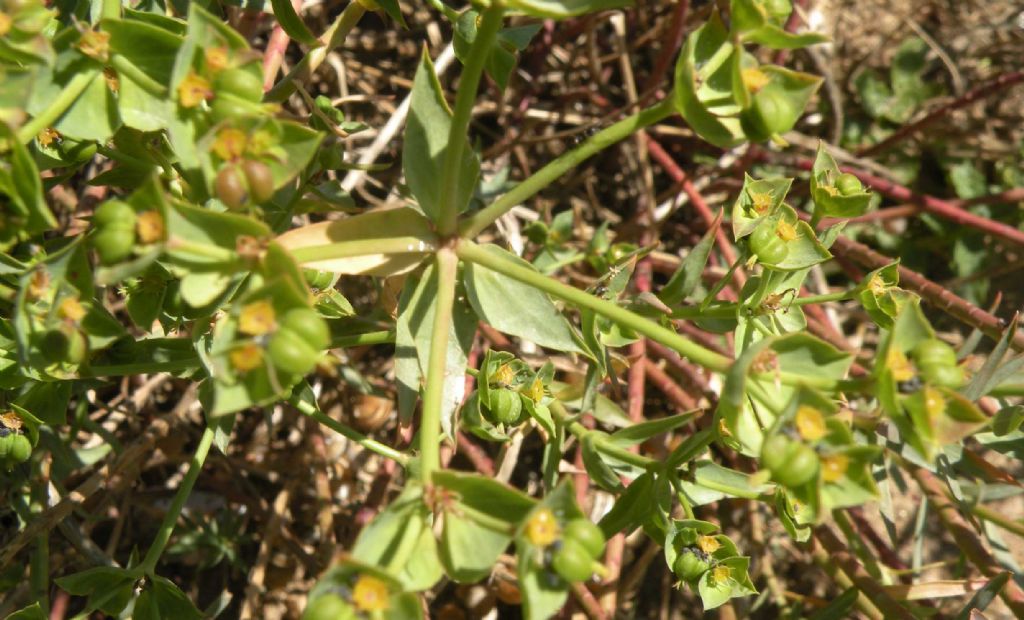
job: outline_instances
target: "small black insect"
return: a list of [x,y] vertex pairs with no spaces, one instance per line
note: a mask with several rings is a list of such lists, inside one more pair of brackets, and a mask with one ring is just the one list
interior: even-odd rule
[[905,394],[910,394],[919,391],[923,386],[921,379],[916,375],[906,381],[898,382],[897,387],[900,393]]
[[574,147],[579,145],[588,139],[592,137],[601,131],[600,125],[595,124],[588,127],[573,137],[572,143]]

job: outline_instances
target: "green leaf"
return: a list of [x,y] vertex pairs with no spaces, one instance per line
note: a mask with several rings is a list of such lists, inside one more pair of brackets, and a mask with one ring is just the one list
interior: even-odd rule
[[[737,119],[724,115],[737,113],[740,109],[732,99],[732,63],[724,62],[704,80],[698,80],[698,74],[723,46],[729,45],[728,32],[717,12],[713,12],[708,22],[689,35],[675,67],[674,101],[676,109],[699,136],[719,148],[730,148],[743,142],[744,134]],[[730,105],[713,111],[708,106],[711,101],[721,101],[723,94]],[[721,88],[712,88],[721,83]]]
[[601,520],[599,524],[607,539],[618,533],[624,531],[628,534],[641,525],[648,514],[653,503],[654,473],[646,473],[635,479],[628,485],[618,498],[612,508]]
[[273,8],[274,15],[281,27],[289,37],[297,41],[312,47],[319,47],[324,44],[311,33],[293,7],[291,0],[271,0]]
[[[480,318],[502,332],[528,340],[542,346],[565,352],[582,352],[577,343],[577,338],[568,322],[544,293],[533,287],[474,263],[465,264],[465,281],[470,303]],[[483,245],[483,249],[495,255],[529,268],[530,264],[494,245]]]
[[456,494],[460,502],[478,511],[495,518],[513,523],[523,520],[535,505],[535,501],[516,489],[500,482],[477,474],[462,473],[450,470],[439,470],[434,473],[433,481],[437,485]]
[[0,122],[0,135],[10,148],[10,153],[0,161],[0,194],[6,197],[5,203],[0,209],[0,215],[3,221],[0,225],[0,246],[10,237],[16,237],[23,234],[33,235],[56,227],[56,221],[45,201],[41,177],[34,161],[27,148],[16,139],[13,131],[6,123]]
[[5,620],[48,620],[48,616],[44,614],[38,602],[14,612],[7,616]]
[[73,383],[65,381],[58,382],[39,382],[34,384],[13,402],[28,411],[42,422],[53,427],[59,427],[67,423],[67,417],[68,406],[72,393]]
[[[119,19],[103,19],[101,28],[110,34],[110,49],[155,83],[166,87],[170,80],[178,50],[183,42],[183,37],[171,33],[161,27],[137,20]],[[158,131],[168,126],[172,114],[173,104],[170,98],[156,96],[134,80],[129,72],[119,71],[118,109],[125,125],[144,131]]]
[[610,9],[628,7],[633,5],[632,0],[509,0],[506,5],[511,9],[533,17],[561,19],[583,15],[589,13]]
[[401,12],[398,0],[373,0],[383,11],[403,28],[408,28]]
[[1004,330],[1000,339],[987,358],[983,366],[972,378],[969,384],[960,391],[968,400],[976,401],[995,387],[1002,381],[1003,376],[997,376],[997,371],[1004,369],[1007,365],[1019,368],[1024,358],[1018,358],[1003,364],[1003,360],[1008,352],[1019,328],[1019,313],[1014,315],[1008,326]]
[[994,435],[998,437],[1006,436],[1019,429],[1024,422],[1024,405],[1012,405],[1000,409],[992,419],[992,430]]
[[443,513],[443,526],[440,543],[441,560],[449,577],[458,582],[469,583],[478,581],[488,576],[501,553],[505,551],[512,539],[510,528],[503,532],[491,529],[473,520],[471,516],[460,514],[460,506],[456,503]]
[[619,477],[605,461],[604,457],[598,448],[594,433],[598,433],[601,431],[593,431],[582,438],[580,447],[584,466],[592,481],[601,488],[611,493],[620,494],[623,489],[623,485]]
[[658,435],[669,432],[694,419],[700,410],[694,410],[666,417],[634,424],[629,427],[614,432],[609,438],[612,443],[621,447],[626,447],[638,444]]
[[409,559],[401,573],[399,579],[407,591],[415,592],[429,590],[444,576],[444,568],[441,562],[438,544],[431,527],[424,527],[410,555]]
[[715,237],[724,214],[724,210],[720,210],[717,216],[701,239],[689,252],[668,282],[658,293],[658,298],[665,304],[669,306],[677,305],[691,295],[699,283],[715,241]]
[[816,213],[820,212],[826,216],[847,218],[859,216],[865,212],[869,205],[872,197],[872,193],[866,190],[858,194],[846,195],[840,194],[834,185],[841,172],[833,157],[827,151],[823,142],[819,142],[817,154],[812,169],[810,180],[811,194],[815,205]]
[[153,576],[148,585],[143,591],[136,602],[133,618],[148,620],[160,620],[165,618],[169,620],[197,620],[204,617],[190,600],[173,582],[163,577]]
[[[408,122],[403,150],[403,168],[409,188],[424,213],[435,222],[441,214],[443,171],[453,114],[444,98],[444,93],[425,48],[414,81]],[[463,149],[459,184],[454,197],[456,211],[461,212],[467,207],[474,191],[479,173],[479,161],[472,149]]]
[[[395,370],[398,383],[399,414],[401,419],[410,419],[422,382],[430,370],[429,353],[433,337],[437,292],[437,275],[435,267],[431,263],[419,277],[409,277],[399,301],[396,334]],[[446,358],[445,377],[441,408],[442,431],[449,437],[454,437],[454,414],[464,396],[467,358],[477,326],[476,317],[461,295],[457,295],[452,311]]]
[[70,594],[87,597],[86,610],[90,611],[98,609],[112,616],[118,616],[130,601],[137,576],[133,573],[124,569],[109,567],[95,567],[72,575],[55,579],[56,584]]

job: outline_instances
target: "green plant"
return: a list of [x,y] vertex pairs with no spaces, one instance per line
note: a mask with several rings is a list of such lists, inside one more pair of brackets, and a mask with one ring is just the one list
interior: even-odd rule
[[[768,140],[781,145],[815,95],[821,78],[759,61],[758,49],[801,49],[824,38],[785,30],[791,3],[731,0],[728,24],[716,10],[683,43],[669,96],[605,127],[514,185],[490,191],[469,125],[485,74],[500,92],[542,18],[562,19],[629,4],[624,0],[495,0],[462,10],[430,3],[450,23],[462,69],[452,105],[425,51],[414,76],[402,154],[403,206],[359,211],[333,181],[335,172],[353,167],[334,153],[338,136],[356,130],[330,102],[311,98],[302,80],[370,9],[403,23],[396,1],[352,1],[320,38],[313,35],[288,2],[271,3],[282,30],[309,48],[298,65],[265,94],[247,39],[197,2],[182,20],[102,1],[78,17],[26,1],[10,6],[14,35],[0,46],[6,76],[27,85],[21,99],[5,100],[1,176],[4,216],[19,224],[0,229],[0,361],[5,416],[0,451],[12,497],[30,497],[18,517],[37,524],[46,452],[63,443],[67,404],[113,377],[167,372],[197,385],[206,425],[151,545],[119,566],[96,566],[54,580],[63,591],[86,599],[80,613],[186,618],[203,616],[176,583],[159,575],[160,561],[212,446],[226,453],[239,416],[283,403],[402,468],[404,485],[311,591],[304,617],[421,618],[421,595],[447,578],[460,583],[484,581],[511,550],[525,618],[549,618],[607,569],[600,560],[607,538],[639,529],[664,552],[664,565],[710,609],[757,594],[746,553],[715,523],[695,517],[705,506],[731,497],[769,507],[790,536],[804,543],[828,521],[879,497],[878,481],[892,467],[945,474],[943,460],[970,438],[991,442],[994,421],[977,406],[980,398],[1014,393],[1001,386],[1023,362],[1003,359],[1015,337],[1016,323],[1005,329],[984,366],[967,376],[950,347],[940,342],[914,293],[900,289],[897,264],[883,266],[835,292],[803,294],[811,271],[830,260],[847,219],[864,214],[873,195],[820,145],[801,204],[790,177],[745,178],[730,212],[733,247],[718,246],[728,272],[705,288],[700,282],[718,241],[720,217],[662,287],[641,275],[653,246],[615,242],[603,227],[583,253],[570,245],[574,217],[564,212],[526,231],[538,250],[533,263],[480,237],[496,221],[602,150],[678,114],[700,139],[723,149]],[[415,425],[416,442],[408,451],[366,436],[321,412],[307,376],[344,366],[329,349],[393,343],[395,395],[402,425]],[[645,341],[665,347],[719,379],[715,410],[628,419],[602,390],[621,376],[621,348]],[[44,154],[73,172],[92,156],[48,149],[50,131],[117,164],[91,180],[108,191],[86,233],[59,237],[38,170]],[[534,492],[442,465],[441,446],[466,432],[483,441],[507,445],[525,428],[544,439]],[[811,333],[803,307],[853,299],[865,309],[881,334],[874,358],[853,375],[854,355]],[[394,314],[357,311],[335,284],[352,276],[404,278]],[[491,347],[470,367],[474,337],[480,324],[573,360],[579,374]],[[596,526],[578,504],[573,481],[558,469],[570,446],[576,446],[588,481],[616,498]],[[832,610],[840,616],[856,605],[869,617],[911,617],[905,602],[873,595],[874,578],[843,569],[857,591]],[[733,351],[720,352],[677,331],[679,318],[731,337]],[[33,551],[33,593],[41,614],[47,607],[46,545]],[[576,262],[593,269],[594,288],[584,291],[552,275]],[[311,123],[284,119],[277,104],[296,92],[310,107]],[[1019,438],[1020,414],[1006,402],[999,435]],[[637,447],[667,436],[680,438],[657,459]],[[1014,585],[995,588],[1019,612]],[[113,294],[124,299],[123,314],[107,303]],[[744,273],[729,300],[718,295]],[[294,226],[293,217],[312,215],[315,222]],[[475,377],[476,389],[465,395],[466,375]],[[527,20],[506,27],[510,14]],[[0,565],[20,551],[10,546]]]

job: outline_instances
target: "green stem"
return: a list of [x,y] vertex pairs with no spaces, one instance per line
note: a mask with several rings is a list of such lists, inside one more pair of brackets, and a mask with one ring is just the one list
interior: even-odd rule
[[410,459],[408,455],[389,446],[366,436],[323,413],[312,404],[302,400],[293,395],[288,402],[301,413],[313,419],[320,424],[327,427],[357,444],[369,450],[386,458],[393,460],[406,467]]
[[190,254],[222,263],[229,264],[238,261],[239,257],[237,253],[231,250],[214,245],[205,243],[191,241],[178,237],[171,237],[166,243],[166,249],[170,252]]
[[672,98],[670,97],[661,102],[612,125],[596,134],[576,148],[560,156],[542,168],[490,205],[467,218],[459,227],[460,235],[465,238],[473,238],[502,215],[536,194],[558,179],[564,174],[598,152],[622,140],[643,128],[654,124],[668,117],[674,113]]
[[331,342],[331,348],[343,348],[357,346],[391,343],[395,341],[395,332],[390,330],[383,330],[381,331],[370,332],[359,334],[347,335],[335,337]]
[[[738,304],[734,303],[729,303],[702,308],[698,306],[686,306],[673,311],[671,317],[675,319],[708,318],[731,318],[736,316]],[[789,302],[783,302],[779,305],[784,308],[847,300],[853,297],[855,289],[826,294],[796,298]]]
[[293,69],[264,96],[264,101],[277,103],[285,101],[295,90],[295,80],[301,77],[305,78],[311,75],[324,61],[329,53],[340,45],[366,12],[365,7],[358,1],[352,0],[319,39],[324,45],[309,51]]
[[588,429],[578,421],[571,421],[571,416],[559,401],[554,401],[549,405],[549,409],[562,425],[581,441],[588,436],[599,451],[611,457],[626,463],[648,470],[660,468],[660,463],[653,459],[627,450],[609,441],[606,435]]
[[696,79],[699,84],[706,81],[712,75],[722,67],[724,63],[728,61],[733,52],[734,48],[733,43],[726,41],[715,52],[711,58],[698,68],[696,75]]
[[135,83],[149,94],[157,98],[166,98],[168,91],[167,87],[159,83],[144,72],[127,58],[120,54],[113,54],[110,59],[110,64],[121,76],[126,77]]
[[426,253],[434,250],[433,241],[411,236],[405,236],[383,239],[356,239],[327,244],[304,247],[291,250],[293,258],[300,264],[328,260],[372,255],[405,254]]
[[457,204],[463,156],[467,141],[472,112],[485,64],[493,47],[502,23],[504,8],[501,2],[493,2],[491,6],[484,12],[473,43],[465,62],[456,97],[442,170],[438,232],[445,237],[456,232],[458,215],[461,205]]
[[140,572],[151,575],[171,536],[181,511],[200,473],[214,438],[214,429],[208,425],[204,431],[186,474],[161,524],[155,539],[139,567]]
[[970,505],[969,508],[972,514],[979,518],[992,523],[1019,537],[1024,538],[1024,522],[1012,519],[997,511],[980,504]]
[[705,348],[652,321],[646,319],[612,302],[596,297],[576,288],[564,284],[552,278],[507,260],[488,252],[473,242],[464,240],[457,247],[458,256],[465,261],[472,262],[544,291],[561,299],[594,311],[624,326],[672,348],[695,363],[717,372],[727,372],[732,362],[726,357]]
[[78,378],[89,378],[126,376],[144,374],[151,374],[163,372],[170,373],[180,372],[198,368],[200,364],[198,357],[171,360],[162,362],[147,362],[93,366],[80,370]]
[[439,468],[440,464],[438,439],[441,433],[441,419],[444,386],[447,373],[447,361],[449,334],[451,327],[458,261],[450,248],[441,248],[436,255],[436,266],[438,277],[438,287],[435,302],[435,313],[428,361],[426,383],[423,396],[421,425],[419,430],[421,461],[421,480],[426,488],[431,484],[434,470]]
[[47,108],[30,120],[17,131],[16,138],[21,144],[26,144],[36,137],[40,132],[54,124],[72,105],[99,74],[99,71],[94,69],[76,74],[51,102]]

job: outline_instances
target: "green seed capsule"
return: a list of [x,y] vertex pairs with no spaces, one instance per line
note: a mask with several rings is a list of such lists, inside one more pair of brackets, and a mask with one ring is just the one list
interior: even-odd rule
[[771,472],[772,479],[786,487],[791,488],[799,487],[813,479],[817,474],[820,467],[819,458],[813,449],[800,442],[793,441],[782,435],[775,435],[767,440],[762,447],[761,464]]
[[513,426],[519,424],[522,412],[522,402],[519,394],[511,390],[504,388],[492,388],[489,392],[489,402],[487,408],[491,415],[491,422],[504,424],[508,426]]
[[284,372],[291,374],[304,375],[312,370],[320,356],[319,351],[311,346],[296,333],[288,329],[280,329],[271,336],[267,350],[271,360],[275,367]]
[[753,98],[751,107],[741,114],[741,125],[751,140],[756,141],[764,141],[775,135],[784,133],[792,129],[799,117],[801,110],[797,109],[781,85],[774,83],[769,83],[756,93]]
[[0,464],[5,463],[10,452],[16,435],[13,431],[7,431],[7,434],[0,436]]
[[254,72],[239,68],[222,70],[214,80],[215,89],[218,96],[222,94],[227,94],[250,101],[259,102],[263,95],[263,88],[262,79]]
[[695,548],[685,548],[679,553],[673,566],[673,571],[680,580],[689,583],[691,583],[699,579],[710,567],[707,557],[703,552]]
[[843,173],[836,179],[836,187],[841,195],[848,196],[863,193],[863,185],[859,179],[854,175],[850,173]]
[[919,367],[920,375],[924,382],[933,385],[955,389],[961,387],[964,382],[964,373],[961,367],[954,365],[925,365]]
[[280,329],[288,329],[295,333],[313,348],[319,351],[327,348],[330,343],[330,331],[325,321],[312,308],[298,307],[287,311],[279,321]]
[[78,330],[72,327],[63,327],[50,330],[45,333],[39,343],[40,354],[50,363],[63,363],[79,364],[86,358],[88,346],[85,336]]
[[774,226],[771,222],[764,222],[758,226],[750,236],[750,249],[757,257],[760,262],[771,264],[777,264],[784,260],[788,254],[788,244],[776,234]]
[[330,593],[321,596],[313,600],[306,608],[302,616],[302,620],[355,620],[357,616],[352,606],[336,594]]
[[211,115],[214,122],[218,123],[231,120],[236,120],[240,118],[250,117],[260,113],[260,105],[228,93],[218,93],[215,97],[211,106]]
[[137,216],[135,210],[128,204],[122,201],[116,200],[108,200],[97,207],[93,217],[93,223],[95,227],[99,229],[110,228],[121,228],[134,229]]
[[272,172],[269,166],[261,162],[254,160],[246,160],[242,162],[242,168],[253,200],[257,203],[264,203],[274,196],[274,184]]
[[581,544],[571,539],[562,539],[560,548],[552,556],[552,567],[558,575],[568,582],[579,582],[587,580],[592,576],[594,559]]
[[9,437],[12,439],[7,456],[7,462],[16,464],[24,462],[31,456],[32,448],[29,438],[22,434],[16,434]]
[[956,352],[951,346],[944,342],[935,338],[931,338],[921,341],[912,349],[911,356],[914,361],[919,367],[924,366],[955,366],[957,362]]
[[597,559],[603,552],[606,541],[604,534],[600,528],[588,519],[581,518],[571,520],[567,523],[563,531],[563,538],[574,540],[584,547],[593,559]]

